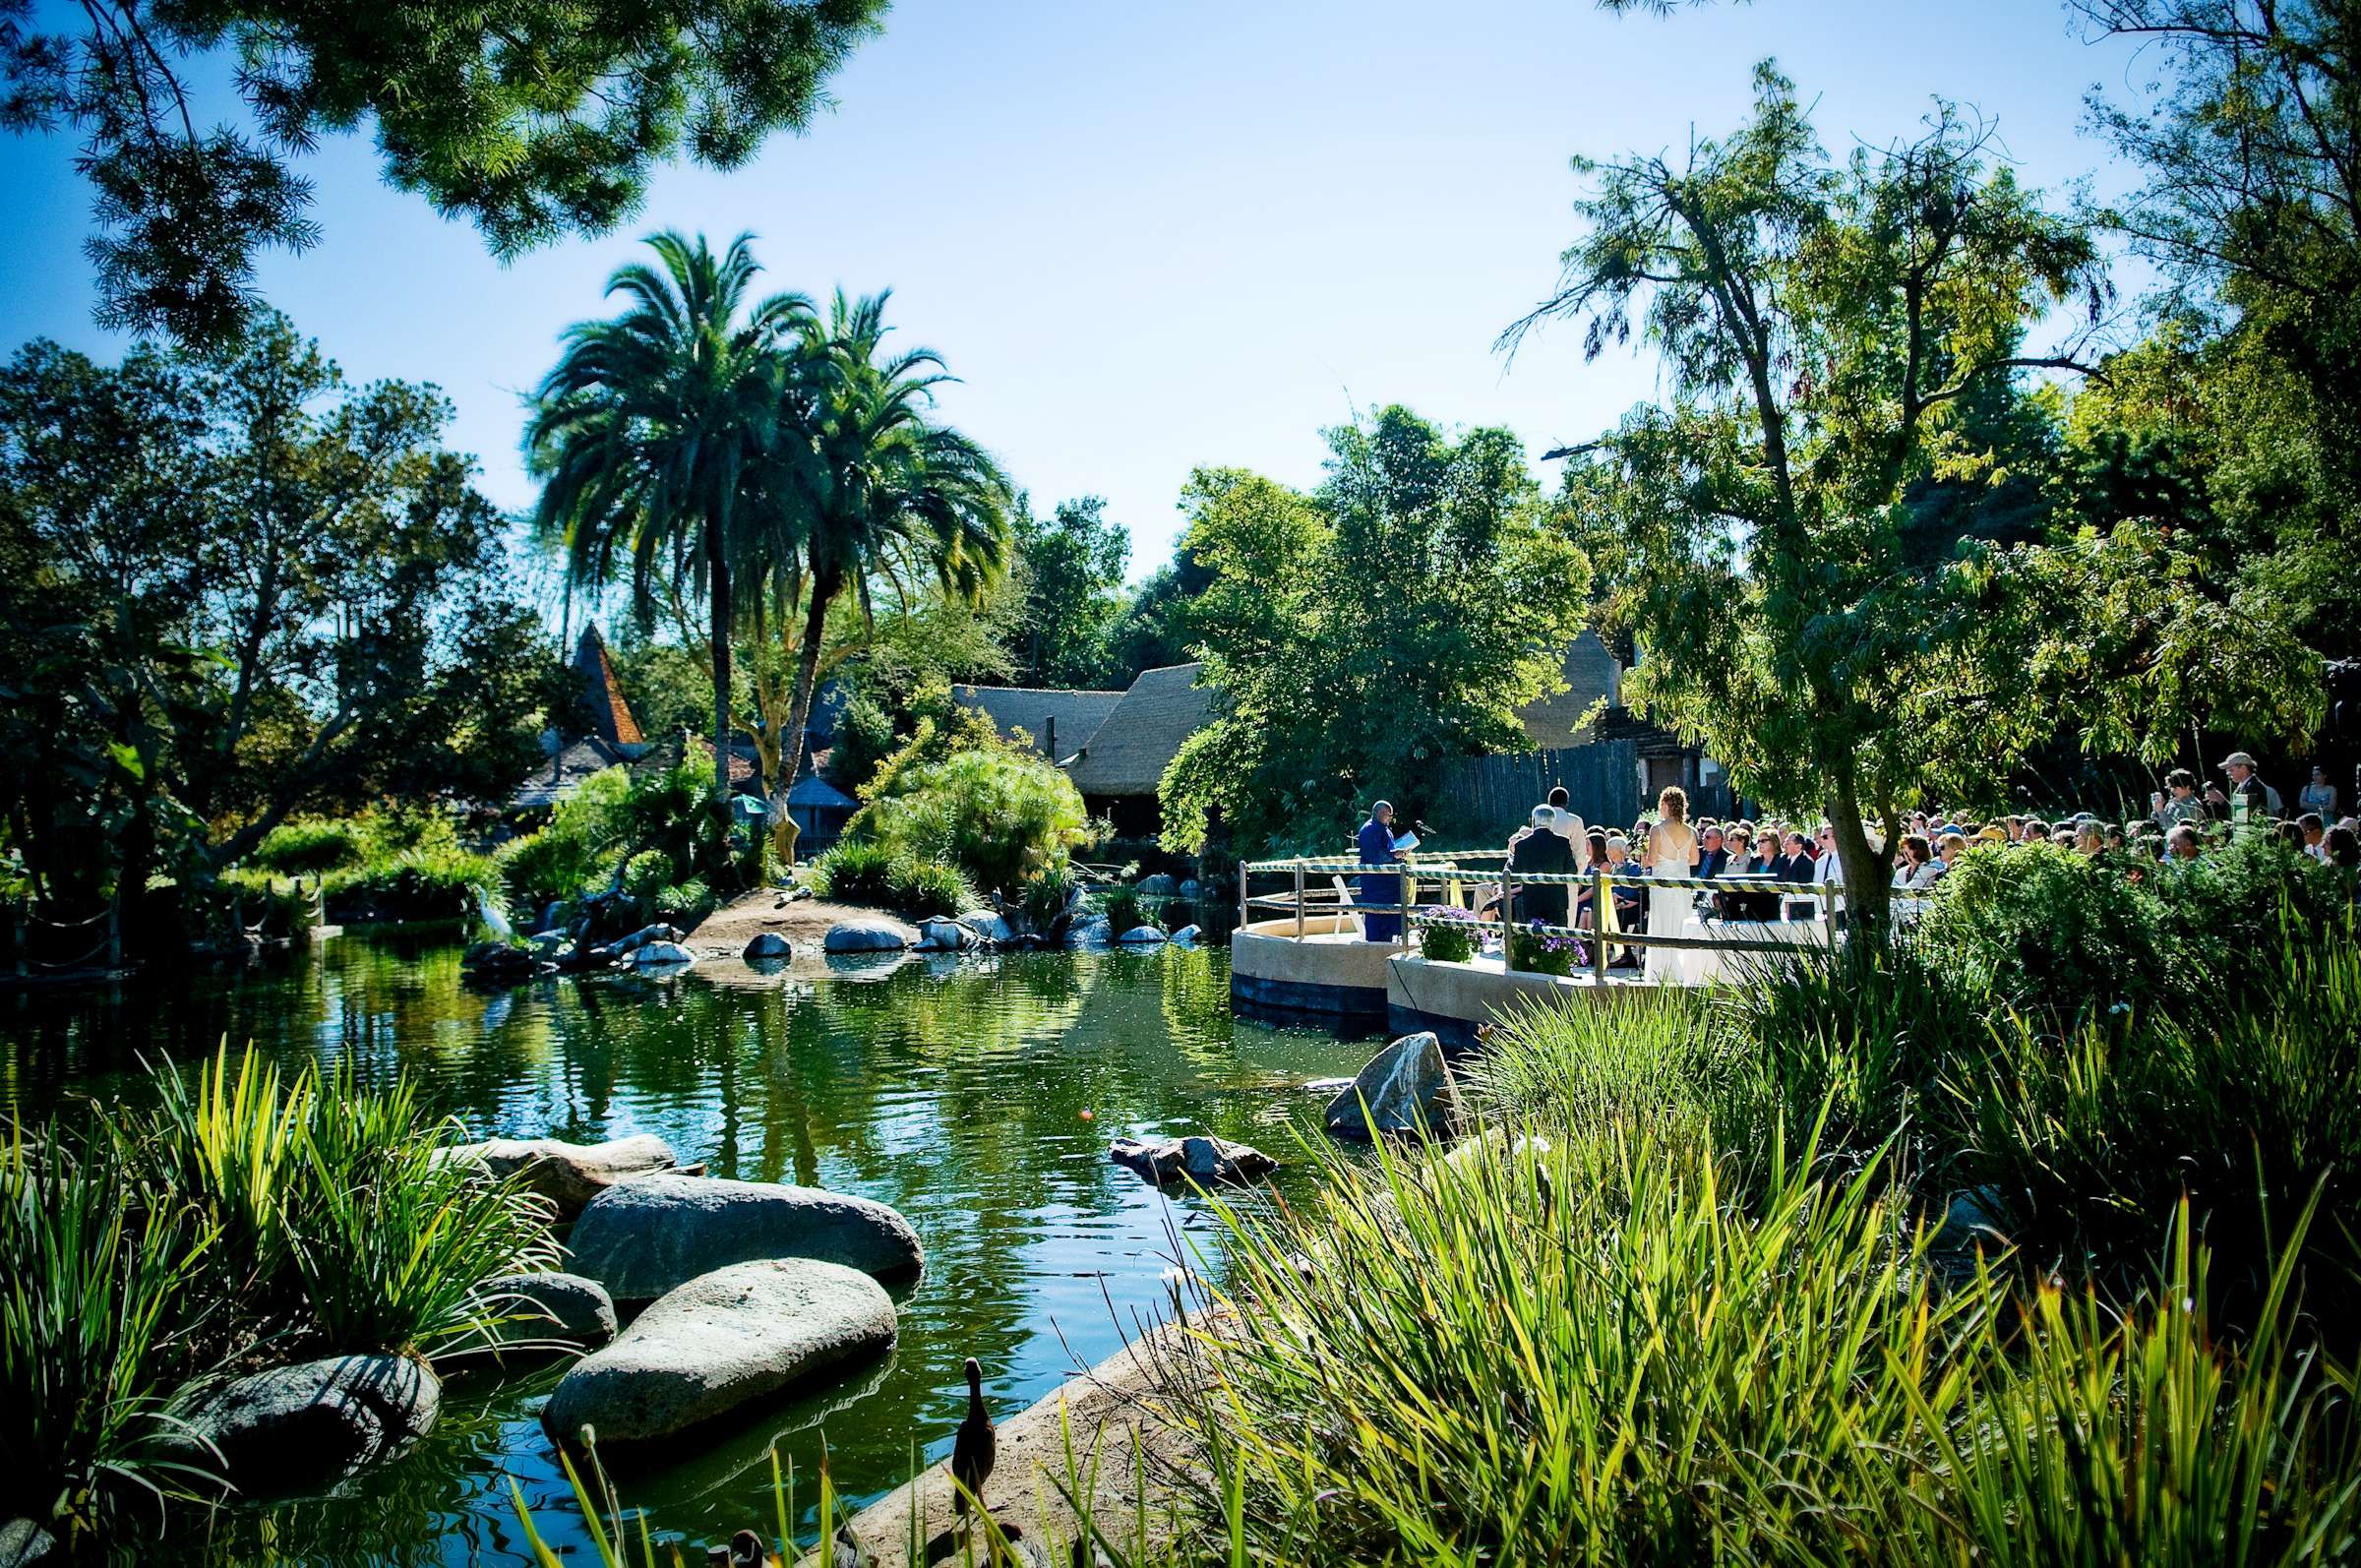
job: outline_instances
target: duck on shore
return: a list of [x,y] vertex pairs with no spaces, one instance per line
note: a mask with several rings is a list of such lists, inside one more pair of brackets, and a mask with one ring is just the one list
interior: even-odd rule
[[971,1495],[980,1510],[983,1506],[983,1491],[997,1459],[997,1434],[982,1394],[980,1361],[971,1357],[965,1360],[964,1369],[969,1391],[968,1410],[956,1433],[949,1472],[954,1482],[953,1511],[958,1518],[966,1517]]

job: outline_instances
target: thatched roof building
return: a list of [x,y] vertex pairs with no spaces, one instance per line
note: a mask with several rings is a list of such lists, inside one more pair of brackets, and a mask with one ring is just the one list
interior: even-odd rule
[[989,715],[1002,739],[1011,741],[1020,730],[1028,737],[1035,752],[1059,762],[1080,753],[1126,694],[1120,691],[1000,688],[960,685],[952,688],[954,700]]
[[1212,693],[1194,684],[1202,666],[1192,663],[1143,671],[1083,748],[1066,765],[1070,777],[1093,811],[1114,816],[1119,833],[1151,832],[1160,820],[1156,793],[1164,771],[1183,744],[1212,719]]
[[1586,716],[1596,723],[1595,707],[1615,708],[1620,702],[1620,664],[1596,633],[1585,629],[1567,650],[1562,672],[1568,690],[1526,705],[1517,715],[1531,744],[1539,750],[1562,749],[1593,739],[1584,727]]

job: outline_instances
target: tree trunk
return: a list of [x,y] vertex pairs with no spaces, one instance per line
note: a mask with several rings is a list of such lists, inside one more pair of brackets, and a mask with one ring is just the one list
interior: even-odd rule
[[1830,823],[1835,834],[1842,871],[1849,940],[1881,939],[1888,934],[1891,899],[1891,878],[1884,856],[1870,844],[1863,823],[1857,786],[1849,764],[1835,769],[1835,789],[1830,805]]
[[732,594],[728,569],[722,555],[724,542],[718,516],[709,516],[705,525],[705,550],[709,578],[710,649],[715,707],[714,754],[715,772],[714,803],[725,814],[730,802],[729,766],[730,749]]
[[[781,739],[782,771],[788,791],[793,789],[804,759],[805,734],[815,691],[827,611],[842,585],[841,575],[822,573],[814,575],[802,643],[798,651],[794,690],[787,724]],[[789,813],[784,814],[775,833],[778,853],[787,865],[792,866],[800,829]]]

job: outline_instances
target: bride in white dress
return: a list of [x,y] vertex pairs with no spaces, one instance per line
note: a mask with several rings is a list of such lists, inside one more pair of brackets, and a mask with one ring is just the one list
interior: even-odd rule
[[[1658,820],[1648,836],[1649,874],[1656,877],[1687,879],[1692,876],[1696,851],[1695,835],[1687,820],[1688,805],[1684,790],[1672,785],[1660,793]],[[1647,904],[1649,935],[1679,935],[1694,904],[1694,893],[1681,888],[1651,888]],[[1648,971],[1661,981],[1685,979],[1684,951],[1675,948],[1648,947]]]

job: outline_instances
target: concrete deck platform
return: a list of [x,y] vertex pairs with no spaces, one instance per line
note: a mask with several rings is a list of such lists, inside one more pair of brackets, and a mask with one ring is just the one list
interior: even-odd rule
[[1393,1036],[1431,1030],[1448,1051],[1473,1048],[1478,1030],[1534,1007],[1611,1006],[1654,993],[1663,983],[1636,971],[1612,971],[1603,985],[1589,971],[1568,978],[1507,970],[1496,956],[1450,964],[1426,960],[1414,952],[1395,955],[1387,966],[1387,1029]]
[[1307,916],[1301,940],[1293,917],[1246,925],[1234,934],[1231,957],[1233,1009],[1241,1015],[1267,1023],[1333,1028],[1348,1032],[1385,1028],[1388,1019],[1387,965],[1402,950],[1390,943],[1364,941],[1353,917]]

